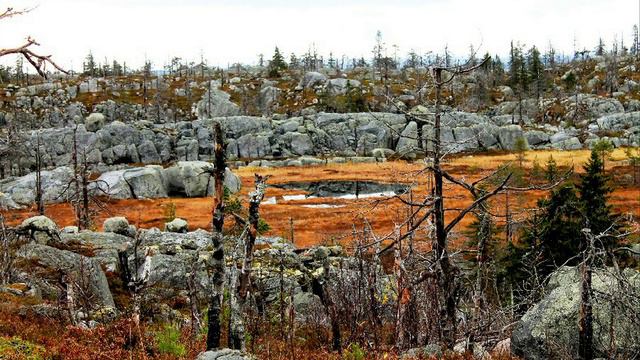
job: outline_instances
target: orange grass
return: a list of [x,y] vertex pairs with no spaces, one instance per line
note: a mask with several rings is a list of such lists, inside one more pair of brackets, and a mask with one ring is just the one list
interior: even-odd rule
[[[397,200],[377,201],[370,199],[352,200],[323,198],[307,199],[300,201],[283,201],[281,195],[302,193],[302,191],[267,188],[265,199],[277,197],[278,205],[261,205],[261,214],[271,227],[267,235],[280,236],[289,239],[293,223],[294,242],[301,247],[324,243],[340,243],[347,246],[351,241],[354,228],[361,230],[366,219],[378,235],[385,235],[405,219],[409,209]],[[414,184],[414,198],[419,200],[427,194],[427,177],[423,171],[422,162],[412,163],[397,161],[371,164],[331,164],[320,166],[272,168],[241,168],[235,171],[242,178],[242,189],[238,197],[244,200],[253,186],[253,174],[270,175],[269,184],[298,181],[339,180],[362,180]],[[211,198],[174,198],[147,200],[113,200],[108,203],[109,213],[100,213],[95,220],[98,229],[108,216],[126,216],[130,222],[142,228],[157,227],[162,228],[165,221],[165,207],[171,203],[175,204],[176,216],[188,220],[191,229],[210,229]],[[473,181],[506,163],[516,163],[515,154],[485,154],[463,155],[450,159],[444,166],[447,171],[468,181]],[[531,151],[526,153],[525,173],[536,159],[542,167],[551,154],[560,167],[569,167],[574,165],[577,172],[582,172],[582,165],[589,156],[589,150],[573,151]],[[640,218],[640,187],[618,187],[610,199],[616,211],[634,214],[635,218]],[[534,208],[537,200],[547,195],[545,191],[534,191],[518,195],[511,195],[510,205],[515,217],[523,217],[527,214],[518,210]],[[448,182],[445,186],[445,204],[447,208],[460,209],[470,204],[471,199],[466,191]],[[47,207],[46,214],[61,226],[73,225],[74,217],[69,204],[54,204]],[[623,166],[624,152],[617,149],[607,163],[608,171],[617,176],[623,173],[630,173],[631,169]],[[454,246],[462,240],[464,231],[473,220],[473,216],[467,216],[458,226],[452,240]],[[6,213],[9,223],[15,224],[34,213],[31,209]],[[500,195],[492,201],[494,212],[504,215],[504,195]],[[309,208],[301,206],[320,203],[344,206],[337,208]],[[447,219],[452,219],[458,212],[452,211],[447,214]]]

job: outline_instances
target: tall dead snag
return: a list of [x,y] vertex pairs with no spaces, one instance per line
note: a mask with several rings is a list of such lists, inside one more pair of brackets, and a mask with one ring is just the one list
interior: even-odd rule
[[214,179],[214,187],[212,217],[212,241],[213,251],[211,257],[211,294],[209,299],[208,320],[208,329],[206,346],[207,350],[212,350],[220,347],[220,335],[221,331],[220,324],[221,305],[223,296],[224,274],[225,270],[223,240],[224,212],[225,208],[224,199],[224,181],[226,166],[226,159],[224,138],[220,123],[214,121],[213,127],[215,140],[214,143],[214,166],[211,173]]
[[245,326],[244,315],[246,311],[250,289],[250,278],[252,267],[254,245],[259,231],[260,224],[259,207],[264,197],[267,178],[257,174],[255,176],[255,190],[249,194],[249,201],[248,218],[245,220],[234,214],[237,221],[244,225],[244,229],[239,239],[240,244],[243,249],[242,260],[242,265],[238,275],[236,271],[232,275],[231,288],[232,292],[231,297],[231,317],[229,327],[229,347],[235,349],[245,350]]
[[[59,71],[66,74],[69,73],[60,67],[51,59],[51,55],[44,55],[38,54],[31,49],[36,46],[41,45],[29,36],[23,44],[14,48],[0,48],[0,57],[13,54],[22,56],[34,67],[40,76],[47,78],[46,69],[47,64],[49,64]],[[0,12],[0,20],[7,19],[16,16],[24,14],[30,11],[29,9],[23,10],[16,10],[10,7],[3,12]]]
[[36,136],[36,144],[35,155],[34,153],[36,171],[35,176],[35,199],[38,213],[43,216],[45,211],[43,191],[42,176],[42,159],[41,140],[39,131]]
[[579,332],[579,359],[584,360],[591,360],[594,358],[593,343],[593,318],[592,289],[592,267],[593,259],[595,255],[594,251],[595,247],[595,236],[591,233],[590,229],[583,229],[586,239],[586,248],[583,253],[583,261],[580,268],[581,274],[581,299],[579,313],[579,322],[578,326]]

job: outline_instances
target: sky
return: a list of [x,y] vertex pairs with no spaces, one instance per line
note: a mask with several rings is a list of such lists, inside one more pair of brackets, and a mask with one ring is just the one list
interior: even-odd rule
[[481,53],[508,55],[511,40],[545,49],[552,43],[559,53],[573,54],[574,41],[578,48],[593,49],[601,36],[610,45],[616,37],[630,44],[632,27],[638,20],[639,0],[387,0],[208,0],[0,0],[0,8],[34,8],[29,14],[0,21],[0,48],[14,47],[30,35],[40,43],[40,53],[53,54],[55,60],[66,69],[80,70],[85,56],[91,51],[98,62],[117,60],[139,68],[147,58],[159,70],[174,56],[199,62],[201,53],[209,64],[223,67],[236,62],[252,64],[257,62],[259,53],[270,59],[276,45],[287,56],[292,52],[302,54],[314,45],[320,54],[327,55],[371,58],[377,30],[381,31],[389,56],[393,56],[396,48],[400,57],[413,49],[420,54],[429,51],[442,53],[446,45],[452,53],[464,56],[472,44]]

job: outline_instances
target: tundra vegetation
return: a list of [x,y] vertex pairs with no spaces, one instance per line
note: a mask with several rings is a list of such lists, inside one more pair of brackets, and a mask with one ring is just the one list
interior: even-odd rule
[[[30,37],[22,47],[0,49],[0,57],[18,55],[16,66],[0,66],[0,358],[19,359],[338,359],[603,358],[632,359],[640,356],[640,248],[637,222],[640,215],[640,92],[638,34],[634,27],[632,47],[599,41],[595,49],[560,57],[551,45],[545,50],[512,42],[509,60],[474,51],[459,58],[447,50],[390,57],[382,33],[376,33],[371,59],[323,56],[315,49],[286,57],[278,46],[269,62],[261,54],[257,65],[233,64],[224,70],[175,56],[158,72],[149,61],[139,70],[113,59],[100,62],[89,51],[80,74],[70,74],[32,49],[38,44]],[[3,22],[24,12],[7,9],[0,17]],[[23,59],[36,71],[24,71]]]

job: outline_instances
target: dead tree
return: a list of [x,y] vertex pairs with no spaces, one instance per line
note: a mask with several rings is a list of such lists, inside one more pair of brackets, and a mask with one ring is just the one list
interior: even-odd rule
[[249,202],[248,217],[246,220],[234,213],[235,220],[244,225],[244,229],[239,238],[239,245],[243,250],[242,257],[243,261],[239,272],[233,269],[231,283],[231,316],[229,326],[229,347],[235,349],[245,350],[245,322],[244,315],[247,311],[248,300],[251,284],[250,277],[252,269],[253,255],[253,250],[260,226],[259,206],[264,198],[267,178],[257,174],[255,176],[255,190],[249,194]]
[[65,188],[58,196],[58,198],[65,197],[68,202],[72,205],[76,219],[76,226],[80,229],[89,229],[92,225],[92,220],[95,214],[95,209],[107,211],[106,204],[100,199],[100,195],[109,196],[109,186],[106,182],[97,180],[91,180],[92,176],[91,170],[87,160],[86,145],[79,149],[77,138],[77,125],[73,132],[73,145],[72,152],[73,176]]
[[[431,72],[435,94],[435,112],[426,116],[406,113],[420,127],[425,124],[433,127],[432,138],[419,136],[416,140],[420,143],[425,139],[428,146],[424,146],[426,167],[422,173],[429,173],[433,178],[433,190],[422,202],[398,198],[412,209],[408,219],[400,226],[401,230],[408,225],[403,234],[390,234],[380,240],[392,240],[381,252],[400,246],[404,239],[413,239],[415,233],[426,225],[430,230],[432,258],[430,262],[421,261],[409,252],[405,255],[401,253],[395,258],[401,277],[398,282],[404,284],[398,291],[399,313],[404,317],[410,316],[411,309],[402,307],[411,305],[410,299],[415,298],[414,289],[420,282],[429,281],[433,284],[434,299],[430,300],[435,308],[427,311],[437,313],[438,322],[428,340],[441,342],[449,348],[453,347],[457,334],[457,320],[456,315],[462,285],[458,275],[459,271],[451,259],[448,248],[448,238],[455,227],[471,212],[488,213],[486,205],[491,198],[506,191],[524,191],[525,189],[512,188],[508,186],[511,174],[506,174],[494,186],[479,188],[480,183],[486,180],[488,176],[470,184],[449,174],[443,167],[443,160],[452,149],[443,143],[441,134],[442,122],[442,89],[458,76],[469,73],[484,65],[483,62],[475,65],[466,64],[461,66],[451,67],[436,64],[431,67]],[[445,206],[444,185],[445,181],[461,187],[470,192],[473,202],[465,208],[450,209]],[[486,242],[480,242],[478,250],[481,268],[485,265]],[[396,330],[397,334],[410,334],[414,331],[410,328],[402,329],[406,322],[400,321]],[[447,223],[444,216],[448,212],[455,212],[455,217]],[[412,345],[411,341],[401,341],[397,345],[402,348]],[[482,292],[482,286],[476,285],[478,292]],[[480,268],[479,275],[484,271]],[[479,298],[484,295],[478,293]]]
[[220,347],[220,336],[221,332],[220,321],[225,269],[223,239],[224,215],[225,210],[224,195],[224,182],[226,166],[226,159],[224,138],[221,126],[219,122],[214,122],[213,126],[215,140],[214,145],[214,166],[211,171],[211,175],[214,179],[214,187],[212,217],[212,241],[213,251],[211,257],[211,294],[209,299],[208,320],[208,329],[206,346],[207,350],[212,350]]
[[[51,59],[51,55],[42,55],[33,51],[33,47],[41,45],[29,36],[22,45],[12,48],[0,48],[0,57],[13,54],[22,56],[34,67],[40,76],[47,79],[46,70],[47,63],[61,72],[67,74],[67,71],[63,69],[59,66]],[[0,20],[2,20],[27,13],[31,9],[21,10],[16,10],[10,7],[3,12],[0,12]]]

